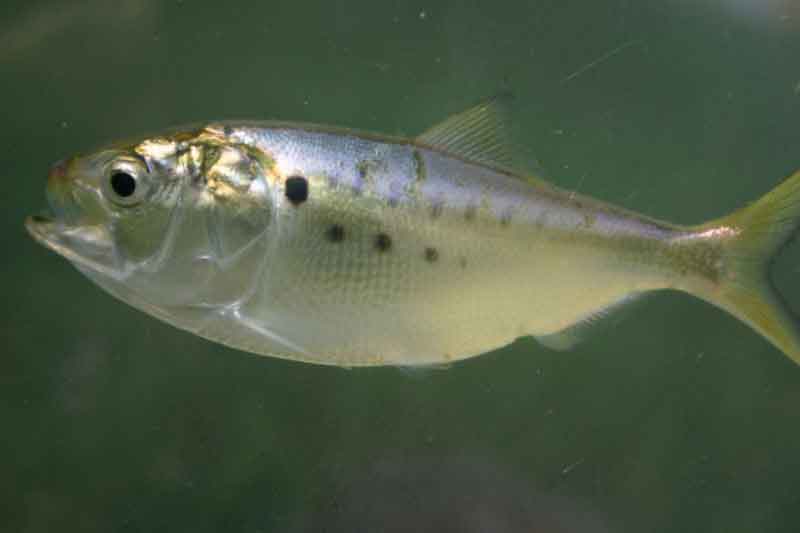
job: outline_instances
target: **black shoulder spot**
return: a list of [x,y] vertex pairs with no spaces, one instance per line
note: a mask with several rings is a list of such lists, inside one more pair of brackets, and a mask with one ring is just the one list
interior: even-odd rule
[[293,205],[297,206],[308,200],[309,192],[308,180],[302,176],[293,176],[286,179],[285,186],[285,194],[287,198]]

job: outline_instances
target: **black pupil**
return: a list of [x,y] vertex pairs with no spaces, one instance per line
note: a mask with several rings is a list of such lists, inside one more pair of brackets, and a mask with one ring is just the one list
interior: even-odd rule
[[112,188],[117,195],[123,198],[127,198],[134,194],[136,187],[136,181],[134,177],[125,172],[115,172],[111,177],[111,184]]

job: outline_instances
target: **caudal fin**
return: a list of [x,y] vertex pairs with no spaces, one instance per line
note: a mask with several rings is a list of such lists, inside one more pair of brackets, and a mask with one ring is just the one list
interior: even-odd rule
[[800,225],[800,170],[753,204],[722,218],[703,225],[697,228],[699,234],[717,242],[721,248],[720,276],[714,290],[699,295],[725,309],[752,327],[797,363],[800,364],[800,323],[775,289],[769,277],[769,267],[782,248],[793,236]]

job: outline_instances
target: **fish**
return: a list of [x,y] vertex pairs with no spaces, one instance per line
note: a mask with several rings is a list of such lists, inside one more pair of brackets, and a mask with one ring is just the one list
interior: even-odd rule
[[720,218],[689,227],[661,221],[549,184],[522,163],[506,127],[508,100],[503,95],[486,99],[409,139],[334,127],[280,121],[211,121],[125,141],[60,161],[50,168],[45,189],[49,211],[26,219],[26,229],[36,241],[65,258],[94,283],[118,299],[173,326],[242,351],[311,363],[343,366],[440,366],[495,350],[529,335],[551,349],[569,349],[617,312],[647,294],[665,290],[681,291],[710,303],[744,322],[796,363],[800,363],[800,327],[769,279],[769,266],[800,226],[800,170],[755,202]]

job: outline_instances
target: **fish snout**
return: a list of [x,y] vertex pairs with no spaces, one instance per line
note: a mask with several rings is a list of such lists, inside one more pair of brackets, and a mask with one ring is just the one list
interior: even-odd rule
[[68,175],[68,168],[71,160],[68,157],[57,162],[51,166],[48,177],[48,186],[53,187],[66,180]]
[[46,190],[46,196],[48,204],[53,213],[57,218],[61,218],[66,214],[67,208],[71,198],[70,191],[71,187],[70,180],[70,166],[72,162],[72,158],[67,158],[59,161],[52,165],[48,174]]

